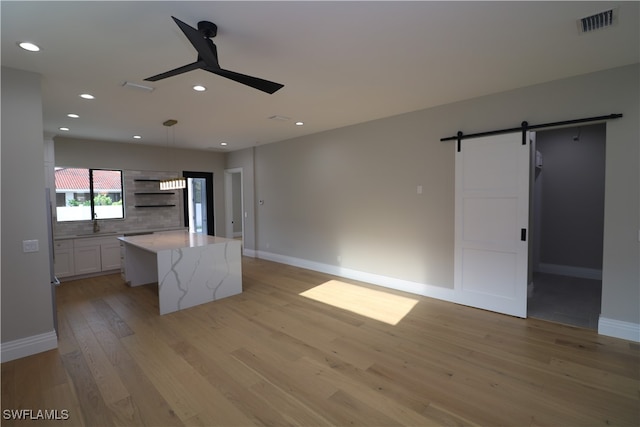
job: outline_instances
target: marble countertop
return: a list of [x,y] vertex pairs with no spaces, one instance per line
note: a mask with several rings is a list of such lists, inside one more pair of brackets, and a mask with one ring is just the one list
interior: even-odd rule
[[117,238],[124,242],[152,252],[158,252],[164,250],[171,250],[175,249],[199,247],[211,245],[220,244],[236,241],[236,240],[224,238],[216,236],[210,236],[205,234],[191,233],[187,231],[179,230],[181,231],[175,231],[157,232],[152,234],[144,235],[121,237]]
[[110,237],[122,236],[140,234],[148,234],[161,232],[168,231],[185,231],[187,228],[182,227],[180,228],[161,229],[139,230],[115,231],[85,232],[87,233],[76,234],[54,235],[54,240],[84,239],[85,238]]

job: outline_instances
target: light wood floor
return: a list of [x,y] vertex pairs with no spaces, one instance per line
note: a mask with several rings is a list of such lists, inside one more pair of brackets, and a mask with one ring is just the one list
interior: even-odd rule
[[244,258],[244,294],[159,317],[155,286],[128,288],[117,274],[65,283],[58,290],[59,328],[59,349],[2,364],[2,409],[68,409],[69,420],[52,422],[2,420],[2,425],[169,426],[196,425],[386,426],[461,425],[555,426],[640,425],[640,348],[635,343],[599,336],[595,332],[532,319],[519,319],[393,291],[388,293],[418,299],[416,306],[397,325],[383,323],[298,295],[335,277],[266,261]]

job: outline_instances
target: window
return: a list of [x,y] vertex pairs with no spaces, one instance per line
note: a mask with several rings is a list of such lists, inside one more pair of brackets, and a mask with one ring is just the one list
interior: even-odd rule
[[122,178],[122,171],[118,170],[77,168],[55,167],[56,207],[57,221],[61,222],[68,221],[80,221],[96,219],[124,219],[124,206]]

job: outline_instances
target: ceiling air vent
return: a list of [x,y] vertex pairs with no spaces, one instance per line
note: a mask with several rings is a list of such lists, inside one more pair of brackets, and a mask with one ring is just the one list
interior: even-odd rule
[[579,33],[587,33],[615,25],[617,22],[617,8],[608,10],[586,17],[582,18],[577,21]]
[[286,121],[290,120],[290,118],[285,116],[278,115],[274,115],[269,117],[268,118],[268,119],[278,121]]

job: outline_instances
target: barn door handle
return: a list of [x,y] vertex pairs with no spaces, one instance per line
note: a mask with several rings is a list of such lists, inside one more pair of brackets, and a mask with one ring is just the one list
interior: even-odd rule
[[521,241],[526,241],[526,231],[528,231],[524,228],[522,228],[521,231]]

